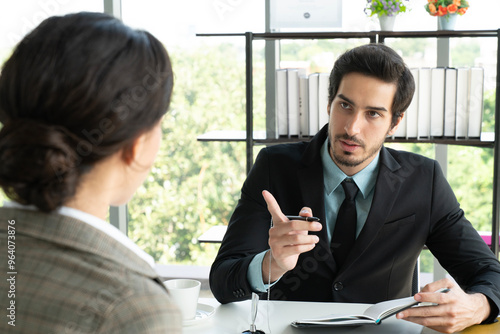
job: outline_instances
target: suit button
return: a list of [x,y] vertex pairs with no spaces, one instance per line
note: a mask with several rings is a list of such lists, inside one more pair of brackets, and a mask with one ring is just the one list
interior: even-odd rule
[[233,291],[233,295],[238,298],[240,298],[244,297],[245,293],[243,289],[240,289]]
[[341,291],[343,288],[343,283],[341,282],[335,282],[334,285],[334,290],[337,291]]

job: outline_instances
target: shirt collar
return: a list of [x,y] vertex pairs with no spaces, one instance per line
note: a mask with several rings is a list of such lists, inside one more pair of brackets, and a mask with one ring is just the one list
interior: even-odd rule
[[[77,219],[101,231],[122,244],[148,263],[150,266],[154,268],[155,264],[154,258],[141,249],[130,239],[114,226],[103,220],[91,214],[72,208],[63,206],[55,211],[58,214]],[[31,210],[37,210],[35,206],[31,205],[24,205],[11,201],[6,201],[3,206],[6,207],[17,208]]]
[[[329,139],[327,138],[321,149],[321,154],[324,176],[325,191],[329,195],[339,186],[344,179],[348,177],[333,161],[329,153]],[[377,176],[379,168],[379,163],[380,150],[374,159],[364,169],[352,176],[353,179],[362,194],[365,199],[375,186]]]

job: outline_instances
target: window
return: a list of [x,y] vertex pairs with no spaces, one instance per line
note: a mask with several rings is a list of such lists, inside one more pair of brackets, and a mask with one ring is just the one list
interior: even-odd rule
[[[128,205],[129,219],[128,236],[161,264],[185,264],[209,266],[215,257],[218,245],[197,243],[197,237],[211,226],[226,224],[238,199],[241,185],[245,177],[245,145],[240,142],[197,142],[197,136],[212,130],[245,130],[245,82],[244,39],[240,37],[196,37],[195,33],[261,31],[264,26],[264,2],[238,1],[206,1],[202,0],[175,2],[122,0],[122,16],[125,23],[134,27],[148,30],[164,43],[172,60],[175,77],[172,104],[163,122],[164,138],[160,152],[149,177]],[[259,58],[263,64],[263,51]],[[262,78],[264,69],[259,68]]]
[[[162,264],[185,264],[209,266],[214,257],[219,245],[197,244],[197,237],[211,226],[227,223],[239,197],[239,192],[246,174],[244,142],[199,142],[196,137],[211,130],[245,130],[245,86],[244,39],[240,37],[196,37],[195,33],[242,33],[246,31],[263,32],[265,25],[265,1],[189,0],[176,2],[156,0],[122,0],[122,17],[125,24],[150,31],[164,43],[171,57],[175,74],[174,94],[170,109],[163,123],[164,139],[156,162],[145,184],[140,187],[128,206],[129,220],[129,237]],[[491,229],[492,176],[493,166],[492,150],[450,145],[448,152],[448,177],[461,205],[476,228],[487,231]],[[30,30],[48,16],[84,10],[103,12],[103,0],[72,1],[52,0],[26,0],[0,4],[0,62],[9,56],[14,45]],[[339,53],[353,46],[368,41],[286,41],[281,44],[281,61],[305,61],[312,71],[329,71]],[[451,65],[484,66],[489,73],[495,64],[487,63],[496,53],[496,43],[486,38],[469,42],[465,51],[463,41],[453,41]],[[254,130],[265,130],[265,80],[264,43],[254,42]],[[387,43],[401,52],[411,66],[435,66],[436,54],[433,40],[394,40]],[[484,18],[488,14],[493,15],[500,10],[500,2],[493,0],[484,0],[481,4],[473,2],[467,14],[458,19],[456,29],[498,29],[497,20]],[[397,18],[395,30],[435,30],[437,19],[427,14],[423,8],[426,0],[410,1],[410,11]],[[376,18],[369,18],[363,13],[364,1],[343,1],[343,31],[366,31],[379,29]],[[495,92],[494,85],[485,91],[485,111],[483,131],[492,131]],[[390,144],[398,147],[434,157],[434,145]],[[496,77],[489,77],[489,83],[496,83]],[[473,165],[479,156],[482,163]]]

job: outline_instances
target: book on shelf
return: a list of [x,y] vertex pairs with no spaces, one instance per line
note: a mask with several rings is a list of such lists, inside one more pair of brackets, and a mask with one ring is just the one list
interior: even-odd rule
[[[303,137],[314,136],[319,130],[322,125],[328,122],[327,106],[328,100],[328,91],[329,75],[326,73],[314,73],[307,75],[305,69],[278,69],[276,72],[276,108],[279,137]],[[320,110],[325,110],[322,116]]]
[[430,111],[430,137],[442,137],[444,134],[444,108],[445,86],[445,68],[438,67],[436,68],[432,68],[431,73],[431,87],[430,104],[431,102]]
[[[469,67],[451,68],[437,67],[435,68],[412,68],[411,72],[415,81],[415,92],[411,102],[393,138],[404,138],[408,139],[449,137],[458,139],[481,138],[484,86],[484,69],[479,67]],[[305,69],[276,69],[276,111],[277,137],[307,137],[314,136],[329,120],[327,107],[328,103],[329,73],[313,73],[306,76]]]
[[319,73],[318,96],[318,105],[319,119],[318,128],[321,129],[324,125],[328,123],[329,119],[328,110],[328,99],[329,77],[329,73]]
[[315,135],[319,130],[319,119],[318,96],[319,73],[313,73],[309,75],[309,129],[308,131],[310,135]]
[[276,90],[275,98],[276,104],[275,110],[276,122],[278,130],[278,136],[284,136],[288,135],[288,120],[287,113],[288,107],[287,84],[287,73],[286,69],[276,69],[276,82],[275,86]]
[[418,68],[413,68],[410,70],[414,78],[415,84],[415,90],[413,98],[405,114],[406,119],[407,117],[406,126],[406,138],[417,138],[418,132],[418,116],[419,94],[419,72]]
[[[302,137],[310,136],[309,129],[309,79],[307,75],[300,75],[299,78],[299,127],[300,131],[299,135]],[[315,133],[311,134],[314,135]]]
[[463,67],[457,69],[457,79],[456,102],[456,109],[455,132],[455,138],[467,138],[467,132],[468,120],[467,122],[468,113],[467,108],[468,110],[469,80],[469,75],[470,69]]
[[430,138],[431,107],[431,68],[419,68],[419,85],[418,106],[417,112],[418,114],[418,124],[417,126],[418,138]]
[[299,69],[287,69],[287,96],[288,100],[287,102],[288,108],[287,112],[288,120],[287,122],[288,126],[288,136],[299,136],[299,123],[300,119],[299,114]]
[[477,67],[473,67],[470,69],[469,92],[468,117],[468,138],[479,138],[481,134],[482,120],[483,103],[484,89],[484,72],[483,68]]
[[444,105],[444,137],[455,137],[456,108],[457,76],[457,68],[446,68],[445,73],[445,82]]

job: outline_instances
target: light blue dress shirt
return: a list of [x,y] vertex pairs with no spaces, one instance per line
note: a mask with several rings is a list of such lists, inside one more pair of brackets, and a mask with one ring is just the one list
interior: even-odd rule
[[[321,154],[323,166],[324,180],[325,212],[327,223],[328,240],[330,241],[332,236],[340,207],[345,197],[345,193],[341,184],[345,178],[349,178],[332,160],[329,154],[328,143],[328,138],[321,148]],[[369,165],[359,172],[351,177],[358,187],[359,191],[355,199],[356,205],[357,219],[356,238],[364,226],[372,203],[378,170],[379,152]]]
[[[340,186],[343,180],[348,177],[333,161],[329,153],[329,140],[327,138],[321,149],[321,155],[323,167],[324,181],[325,211],[327,223],[326,225],[329,242],[332,235],[340,206],[345,197],[344,191],[342,186]],[[356,237],[358,236],[364,225],[370,209],[373,198],[375,185],[378,172],[379,152],[370,164],[352,177],[359,189],[356,199],[357,222]],[[264,284],[262,277],[262,264],[264,256],[270,250],[267,250],[254,256],[249,266],[247,274],[247,278],[251,286],[254,291],[264,292],[277,281],[272,284]]]

